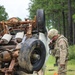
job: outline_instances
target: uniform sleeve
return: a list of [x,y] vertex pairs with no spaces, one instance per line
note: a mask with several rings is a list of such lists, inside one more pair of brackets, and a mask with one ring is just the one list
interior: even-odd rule
[[65,62],[67,54],[67,48],[65,40],[61,39],[59,42],[60,55],[60,64],[65,64]]

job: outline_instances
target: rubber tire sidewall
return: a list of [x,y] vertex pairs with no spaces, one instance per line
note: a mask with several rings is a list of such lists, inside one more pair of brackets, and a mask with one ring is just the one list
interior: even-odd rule
[[43,32],[43,34],[46,30],[45,23],[45,13],[43,9],[38,9],[36,13],[36,25],[37,23],[38,32]]
[[[24,70],[25,68],[25,72],[30,73],[32,73],[34,71],[39,71],[43,66],[45,61],[46,55],[46,50],[44,45],[43,42],[37,39],[35,39],[31,38],[31,39],[26,40],[24,44],[23,44],[19,54],[19,59],[18,57],[19,63],[19,64]],[[37,44],[40,43],[40,47],[42,52],[41,53],[42,53],[41,56],[41,61],[40,59],[39,63],[35,64],[37,65],[32,65],[30,59],[31,54],[33,50],[33,46],[34,48],[37,47]],[[42,50],[43,50],[44,51],[42,51]]]

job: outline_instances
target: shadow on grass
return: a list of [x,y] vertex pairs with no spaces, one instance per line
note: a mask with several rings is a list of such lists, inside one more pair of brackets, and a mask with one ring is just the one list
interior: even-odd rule
[[[69,69],[66,71],[72,72],[70,71],[75,71],[75,70]],[[48,69],[50,70],[46,70],[49,71],[55,71],[55,69]]]
[[75,70],[69,69],[66,71],[71,71],[69,72],[74,71],[75,71]]
[[55,71],[55,69],[50,69],[47,71]]

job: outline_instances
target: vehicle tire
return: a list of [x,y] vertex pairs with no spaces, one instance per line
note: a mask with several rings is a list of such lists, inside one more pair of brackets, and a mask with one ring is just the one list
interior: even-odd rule
[[46,50],[44,45],[43,42],[37,39],[32,38],[28,38],[22,46],[21,50],[20,50],[18,59],[20,67],[21,67],[21,70],[25,71],[27,73],[33,73],[33,71],[38,71],[43,67],[45,60],[46,54]]
[[45,32],[46,31],[45,22],[45,13],[43,9],[38,9],[36,13],[36,21],[37,27],[39,32]]

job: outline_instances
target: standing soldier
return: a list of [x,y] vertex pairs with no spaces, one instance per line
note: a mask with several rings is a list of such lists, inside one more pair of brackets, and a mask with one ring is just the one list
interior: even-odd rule
[[68,45],[67,38],[66,38],[62,35],[59,34],[58,30],[54,29],[51,29],[50,31],[49,29],[48,36],[51,41],[49,45],[50,49],[52,49],[51,52],[52,50],[52,55],[57,59],[58,67],[58,75],[66,75],[67,67],[68,51]]

